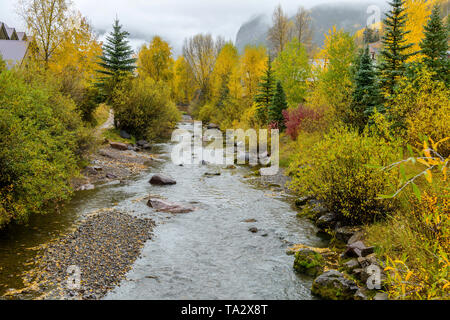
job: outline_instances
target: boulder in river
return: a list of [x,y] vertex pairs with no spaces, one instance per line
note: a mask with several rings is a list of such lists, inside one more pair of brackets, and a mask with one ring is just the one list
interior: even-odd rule
[[84,184],[86,185],[82,185],[79,189],[81,191],[94,190],[95,188],[96,187],[92,184]]
[[343,274],[336,270],[329,270],[318,277],[314,281],[312,288],[312,293],[323,299],[328,300],[353,300],[356,293],[359,289],[355,282],[352,280],[345,278]]
[[210,122],[207,126],[207,129],[218,129],[220,128],[217,124],[211,123]]
[[180,204],[172,203],[167,202],[160,199],[150,199],[147,204],[150,207],[158,211],[159,212],[165,212],[169,213],[176,214],[188,213],[194,211],[194,208],[181,205]]
[[317,276],[323,272],[325,264],[325,260],[321,254],[310,249],[304,248],[306,249],[301,249],[295,254],[294,269],[297,273],[306,274],[314,277]]
[[258,233],[258,229],[255,227],[251,227],[253,228],[249,228],[249,231],[252,233]]
[[115,149],[119,150],[124,151],[128,150],[128,145],[123,143],[117,142],[110,142],[110,146],[114,149]]
[[149,182],[153,185],[175,185],[176,183],[176,181],[168,177],[161,175],[157,174],[152,177]]

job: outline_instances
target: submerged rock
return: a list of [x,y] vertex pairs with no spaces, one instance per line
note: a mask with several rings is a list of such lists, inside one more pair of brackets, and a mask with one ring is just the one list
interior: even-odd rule
[[194,208],[174,203],[170,203],[162,200],[160,199],[150,199],[147,204],[149,207],[153,208],[159,212],[165,212],[169,213],[176,214],[188,213],[194,211]]
[[221,176],[221,173],[219,172],[211,172],[213,173],[208,172],[203,175],[209,177],[216,176]]
[[345,278],[343,274],[336,270],[331,270],[324,273],[317,278],[314,282],[312,288],[312,293],[317,296],[323,299],[328,300],[354,300],[355,295],[359,289],[355,282],[352,280]]
[[168,177],[161,175],[157,174],[152,177],[149,182],[153,185],[172,185],[176,184],[176,181]]
[[321,254],[309,249],[301,249],[295,254],[294,269],[297,273],[306,274],[314,277],[318,275],[323,272],[325,264],[325,260]]
[[251,227],[253,228],[249,228],[249,231],[252,233],[258,233],[258,229],[255,227]]

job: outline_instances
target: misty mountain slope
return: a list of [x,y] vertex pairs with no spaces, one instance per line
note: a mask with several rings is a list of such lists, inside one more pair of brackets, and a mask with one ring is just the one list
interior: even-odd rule
[[267,40],[267,33],[270,27],[270,21],[267,15],[258,15],[242,25],[238,31],[235,44],[241,53],[246,45],[259,45],[261,44],[266,45]]
[[[337,29],[343,28],[346,31],[353,33],[365,27],[368,18],[367,9],[373,2],[356,3],[342,3],[317,5],[310,9],[313,29],[313,41],[316,45],[321,46],[329,29],[336,25]],[[267,45],[267,35],[271,23],[269,19],[266,15],[260,15],[244,23],[241,27],[236,38],[236,46],[241,51],[248,45],[263,44]],[[387,9],[387,5],[380,5],[381,13]]]

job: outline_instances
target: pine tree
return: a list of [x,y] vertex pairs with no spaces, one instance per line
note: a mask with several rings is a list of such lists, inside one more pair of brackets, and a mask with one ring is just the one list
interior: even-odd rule
[[254,101],[258,109],[257,113],[257,117],[260,123],[264,124],[268,124],[268,114],[269,108],[272,102],[274,91],[274,77],[272,68],[272,64],[270,58],[269,58],[266,71],[265,70],[265,75],[261,79],[261,80],[258,84],[257,92],[254,98]]
[[407,17],[405,13],[404,2],[403,0],[393,0],[390,4],[392,8],[386,15],[384,23],[386,29],[385,34],[382,38],[383,48],[381,52],[381,63],[379,67],[381,87],[383,91],[388,97],[393,97],[397,83],[399,79],[405,72],[407,59],[413,55],[415,55],[404,52],[412,46],[412,44],[407,44],[404,36],[410,32],[404,30]]
[[450,81],[449,73],[449,59],[447,58],[448,44],[448,26],[444,25],[440,17],[440,7],[436,5],[433,9],[433,11],[428,23],[424,28],[424,33],[425,37],[420,44],[422,50],[421,52],[424,56],[423,61],[428,68],[436,73],[436,79],[443,81],[448,85]]
[[102,68],[97,71],[105,76],[100,79],[99,86],[107,90],[107,87],[111,88],[116,85],[109,82],[116,82],[123,75],[132,74],[136,68],[135,64],[136,60],[133,56],[134,52],[131,48],[127,39],[129,33],[125,31],[122,31],[122,27],[119,23],[119,21],[116,17],[113,27],[113,31],[107,36],[106,41],[103,47],[103,55],[99,57],[101,61],[97,64]]
[[229,75],[225,75],[222,80],[221,82],[221,86],[219,92],[219,96],[216,103],[216,108],[220,110],[223,110],[226,102],[227,101],[230,99],[229,80]]
[[367,124],[370,117],[375,109],[379,112],[383,112],[382,105],[382,98],[377,81],[376,74],[371,56],[367,46],[361,54],[358,60],[359,61],[354,78],[354,82],[355,88],[353,92],[353,98],[351,106],[352,113],[351,118],[351,123],[362,131]]
[[283,111],[287,109],[288,107],[286,100],[286,96],[280,81],[277,81],[276,89],[269,109],[268,116],[269,123],[277,126],[280,130],[284,130],[285,126],[284,120]]

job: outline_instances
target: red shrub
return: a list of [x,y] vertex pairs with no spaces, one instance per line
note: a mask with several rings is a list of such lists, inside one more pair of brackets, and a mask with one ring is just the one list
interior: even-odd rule
[[285,120],[286,129],[286,133],[294,140],[299,136],[300,130],[305,129],[306,126],[312,122],[316,122],[322,118],[323,114],[321,111],[316,111],[308,108],[300,104],[296,109],[286,110],[283,111],[283,115]]

